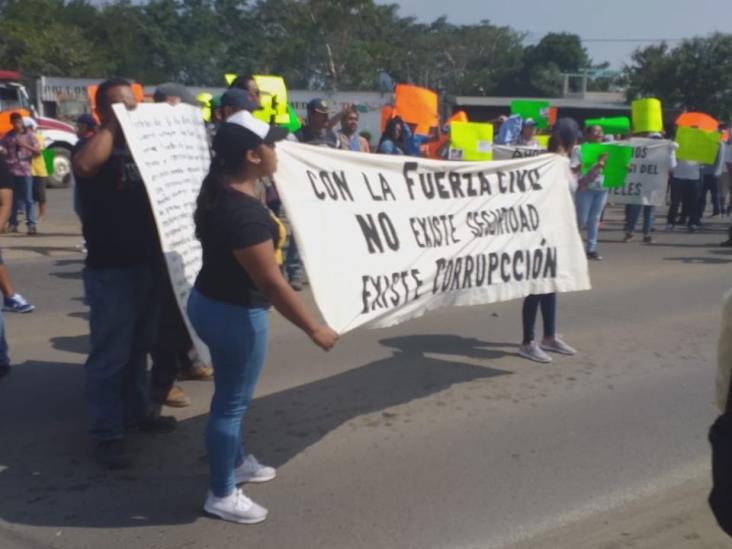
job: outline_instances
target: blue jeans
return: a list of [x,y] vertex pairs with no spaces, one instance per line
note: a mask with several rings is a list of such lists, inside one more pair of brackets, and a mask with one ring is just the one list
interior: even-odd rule
[[648,236],[651,232],[655,213],[655,206],[647,205],[630,204],[626,206],[626,221],[625,232],[631,234],[635,231],[636,226],[642,209],[643,215],[643,234]]
[[589,253],[596,251],[599,228],[599,220],[607,200],[607,190],[598,190],[586,189],[575,194],[575,199],[578,224],[581,231],[585,227],[587,231],[587,236],[586,251]]
[[9,350],[5,334],[4,324],[4,320],[2,312],[0,307],[0,365],[10,365],[10,360],[8,354]]
[[216,497],[224,497],[232,493],[235,488],[234,469],[240,465],[246,455],[241,435],[241,425],[243,417],[250,404],[265,360],[268,332],[268,314],[265,308],[248,308],[210,299],[193,289],[189,298],[187,311],[192,324],[199,336],[209,346],[214,372],[214,390],[206,432],[206,444],[210,475],[210,490]]
[[548,294],[530,295],[525,298],[522,309],[523,337],[523,344],[527,344],[535,339],[535,333],[534,328],[539,307],[541,307],[543,321],[544,337],[553,337],[556,333],[556,293],[550,293]]
[[30,176],[13,176],[14,188],[14,195],[12,209],[9,224],[12,226],[18,226],[18,212],[21,207],[25,207],[26,221],[28,228],[34,227],[36,223],[35,217],[33,193],[33,178]]
[[285,258],[285,272],[289,281],[302,281],[302,267],[300,255],[294,235],[290,235]]
[[110,269],[85,269],[84,274],[84,284],[87,304],[90,308],[90,351],[85,366],[87,408],[90,421],[90,435],[97,440],[112,440],[123,438],[125,425],[143,419],[148,411],[146,356],[150,351],[155,341],[159,318],[160,302],[158,298],[163,272],[158,259],[133,267]]

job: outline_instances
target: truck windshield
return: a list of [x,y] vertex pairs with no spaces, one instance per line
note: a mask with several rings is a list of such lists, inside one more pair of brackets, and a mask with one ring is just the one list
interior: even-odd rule
[[15,86],[0,85],[0,111],[18,108],[22,108],[30,110],[30,105],[26,96],[21,89]]

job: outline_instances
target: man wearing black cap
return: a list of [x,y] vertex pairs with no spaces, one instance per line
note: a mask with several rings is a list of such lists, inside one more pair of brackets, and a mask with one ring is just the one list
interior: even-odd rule
[[260,108],[259,103],[251,98],[250,94],[239,88],[230,88],[221,96],[221,107],[224,121],[227,121],[230,117],[239,112],[244,111],[252,112]]
[[536,122],[531,118],[527,118],[522,123],[521,132],[513,144],[518,146],[533,147],[538,147],[539,145],[536,139],[536,128],[537,130]]
[[297,139],[302,143],[328,147],[336,149],[341,148],[341,144],[336,133],[333,128],[346,112],[344,111],[331,119],[329,107],[327,103],[321,98],[316,98],[309,102],[307,108],[307,122],[296,134]]

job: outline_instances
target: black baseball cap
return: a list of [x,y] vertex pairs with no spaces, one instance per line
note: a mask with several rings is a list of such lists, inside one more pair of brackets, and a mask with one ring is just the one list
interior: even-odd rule
[[221,97],[221,108],[228,106],[234,108],[251,112],[260,109],[260,105],[250,97],[250,95],[245,91],[239,88],[229,88]]
[[326,101],[321,98],[315,98],[310,101],[307,106],[308,112],[317,112],[323,114],[329,114],[330,110],[328,105]]
[[214,137],[212,147],[216,155],[225,159],[239,157],[247,151],[255,148],[264,143],[271,144],[285,139],[289,133],[287,129],[279,126],[268,124],[256,118],[246,111],[242,111],[233,115],[219,127]]

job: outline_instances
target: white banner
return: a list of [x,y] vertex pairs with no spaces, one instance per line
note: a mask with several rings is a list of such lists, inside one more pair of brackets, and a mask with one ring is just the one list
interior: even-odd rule
[[665,204],[665,199],[672,153],[674,145],[672,141],[644,138],[633,138],[629,140],[616,142],[621,145],[629,145],[633,147],[633,158],[623,187],[609,189],[608,201],[618,204],[631,204],[659,206]]
[[193,218],[197,196],[202,182],[210,167],[210,156],[206,131],[198,108],[182,104],[173,107],[165,103],[151,104],[142,103],[135,110],[129,111],[121,104],[113,105],[114,111],[125,135],[129,148],[142,176],[152,208],[169,274],[179,307],[200,357],[206,363],[210,362],[208,350],[204,343],[198,338],[190,325],[186,311],[187,298],[201,267],[201,243],[196,239]]
[[546,152],[546,149],[537,147],[532,147],[513,145],[497,145],[493,144],[493,160],[508,160],[520,158],[524,158],[537,156]]
[[442,306],[483,304],[518,298],[525,295],[590,289],[585,253],[576,226],[576,214],[569,187],[568,159],[549,154],[519,160],[486,163],[437,161],[418,158],[364,154],[285,142],[278,143],[278,168],[274,180],[289,216],[317,303],[327,323],[341,334],[359,326],[382,327],[393,325]]

